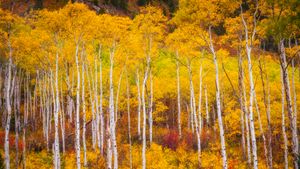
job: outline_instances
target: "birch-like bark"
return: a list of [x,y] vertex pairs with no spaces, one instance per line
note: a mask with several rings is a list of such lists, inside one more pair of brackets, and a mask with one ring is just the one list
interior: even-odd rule
[[60,168],[60,164],[59,143],[59,123],[58,119],[60,108],[59,94],[58,81],[58,51],[56,54],[56,62],[55,79],[55,92],[56,90],[55,107],[54,117],[55,125],[55,148],[54,146],[55,152],[56,156],[55,154],[56,159],[55,168]]
[[202,122],[202,109],[201,111],[202,107],[202,65],[200,66],[199,75],[199,98],[198,102],[199,100],[198,105],[198,114],[199,132],[201,135],[203,125]]
[[76,159],[76,163],[77,169],[79,169],[81,168],[80,157],[80,74],[79,61],[78,56],[79,46],[79,42],[77,42],[76,47],[75,56],[76,66],[77,78],[76,95],[76,112],[75,129],[75,141]]
[[220,136],[221,146],[221,151],[223,162],[223,168],[226,169],[227,169],[227,163],[226,146],[224,132],[222,116],[221,109],[220,89],[219,84],[219,74],[217,57],[215,52],[212,40],[211,29],[211,27],[209,27],[209,41],[210,39],[209,45],[211,52],[212,53],[215,67],[216,81],[215,79],[216,87],[216,96],[217,112],[219,127]]
[[256,93],[254,93],[254,98],[256,110],[259,124],[259,128],[260,132],[261,135],[263,140],[264,154],[266,159],[266,163],[268,167],[269,168],[270,168],[269,163],[268,154],[267,143],[264,131],[263,131],[261,119],[260,112],[256,96]]
[[96,122],[97,124],[96,120],[95,109],[95,105],[93,97],[94,96],[93,94],[93,90],[91,86],[91,84],[90,75],[89,70],[87,65],[87,72],[86,70],[87,76],[87,77],[89,93],[90,107],[92,114],[92,146],[93,150],[96,150],[96,144],[97,140],[96,135],[97,137],[96,130]]
[[141,125],[140,123],[141,119],[140,121],[141,117],[141,100],[140,87],[139,72],[138,68],[137,70],[136,75],[136,81],[137,91],[138,107],[138,111],[137,109],[138,113],[138,120],[137,118],[138,124],[138,128],[137,126],[138,130],[138,136],[140,140],[141,138]]
[[97,58],[98,57],[94,56],[94,79],[95,77],[93,85],[94,89],[94,100],[96,108],[95,111],[96,109],[96,132],[98,148],[100,149],[101,145],[101,141],[100,126],[100,115],[99,110],[98,93],[98,73]]
[[114,169],[117,169],[118,167],[118,157],[117,146],[115,128],[115,118],[114,101],[114,93],[113,80],[113,76],[114,58],[114,54],[115,50],[113,46],[113,48],[110,52],[110,65],[109,82],[109,94],[110,92],[109,99],[109,106],[110,124],[110,135],[112,148],[113,152],[114,160]]
[[149,110],[149,136],[150,146],[152,143],[152,136],[153,130],[152,132],[153,120],[152,116],[153,108],[153,77],[151,69],[150,71],[150,95]]
[[121,86],[122,80],[124,69],[126,67],[123,67],[119,76],[118,84],[117,89],[116,97],[115,106],[115,120],[116,122],[114,123],[118,123],[117,122],[120,117],[120,112],[118,111],[119,101],[119,97]]
[[297,127],[296,116],[292,106],[292,101],[290,90],[289,78],[288,73],[286,57],[284,43],[284,39],[281,39],[280,42],[279,46],[280,52],[280,62],[282,70],[283,81],[285,90],[285,95],[287,108],[288,112],[288,116],[290,123],[290,129],[292,133],[292,143],[293,161],[294,167],[295,169],[298,168],[298,164],[299,156],[298,158],[299,147],[298,140]]
[[103,154],[104,140],[104,121],[103,104],[103,92],[102,75],[102,61],[101,50],[101,46],[99,46],[99,65],[100,77],[99,76],[100,83],[100,97],[99,104],[100,120],[100,150],[101,154]]
[[253,108],[254,94],[255,92],[254,83],[252,69],[253,66],[251,62],[251,58],[252,42],[254,39],[256,31],[255,32],[256,26],[256,20],[257,6],[254,15],[254,22],[253,20],[254,26],[251,38],[249,43],[248,31],[248,27],[245,20],[244,19],[242,11],[242,6],[241,8],[241,12],[242,20],[244,27],[245,34],[246,48],[246,52],[248,64],[248,71],[249,75],[250,87],[249,96],[250,94],[249,101],[249,110],[250,130],[252,147],[253,164],[253,168],[256,169],[258,168],[257,147],[256,143],[255,128],[254,123]]
[[128,127],[128,134],[129,150],[129,161],[130,169],[132,169],[133,168],[132,163],[132,148],[131,133],[131,122],[130,107],[130,86],[128,80],[129,76],[127,70],[126,71],[126,85],[127,101],[127,111]]
[[9,133],[10,129],[11,111],[11,99],[10,94],[11,90],[12,72],[12,48],[9,40],[8,44],[9,50],[9,57],[7,69],[6,73],[5,84],[5,104],[7,116],[6,120],[5,131],[5,141],[4,145],[5,153],[5,163],[6,169],[9,169],[10,167],[10,163],[9,144]]
[[240,51],[238,51],[239,58],[238,62],[239,68],[239,74],[238,78],[239,88],[239,101],[241,109],[241,118],[240,116],[241,122],[241,129],[242,137],[241,139],[242,145],[243,156],[244,160],[246,156],[245,145],[245,129],[244,124],[245,124],[244,120],[244,116],[247,115],[247,111],[244,109],[246,109],[245,104],[243,99],[244,87],[244,77],[242,65],[242,57]]
[[[194,93],[194,89],[193,85],[192,76],[191,64],[189,60],[188,65],[189,76],[190,88],[191,108],[192,115],[194,119],[195,120],[191,122],[195,124],[195,128],[197,137],[197,141],[198,159],[198,165],[200,169],[201,167],[201,147],[200,130],[200,124],[197,117],[196,105]],[[200,76],[201,78],[201,73]],[[200,106],[199,108],[201,108]]]
[[146,169],[146,107],[145,94],[145,90],[147,81],[150,68],[150,56],[147,56],[147,64],[143,81],[142,88],[142,99],[143,115],[143,125],[142,142],[142,168],[145,169]]
[[207,84],[205,87],[205,103],[206,117],[206,121],[207,129],[210,125],[210,118],[208,104],[207,88]]
[[182,137],[181,122],[181,101],[180,84],[180,74],[179,59],[179,55],[177,50],[176,53],[176,72],[177,88],[177,110],[178,112],[177,117],[178,129],[180,139]]
[[93,83],[94,93],[94,98],[96,107],[95,111],[96,109],[96,125],[97,141],[98,147],[100,150],[101,143],[100,138],[101,140],[100,127],[100,115],[99,110],[98,93],[98,73],[97,58],[98,57],[94,56],[94,76],[95,80],[91,80],[95,83]]
[[[20,108],[21,92],[20,87],[21,81],[21,77],[19,72],[17,79],[16,80],[16,81],[14,93],[14,107],[15,125],[15,144],[16,152],[15,156],[16,169],[19,165],[19,138],[20,120]],[[1,73],[0,75],[1,77]]]
[[296,72],[294,60],[293,58],[292,63],[292,82],[293,98],[294,99],[293,102],[294,110],[295,120],[297,123],[297,94],[296,90],[295,77],[295,70]]
[[86,147],[86,112],[85,95],[85,74],[84,76],[85,72],[85,65],[86,64],[82,63],[82,103],[83,119],[83,132],[82,137],[83,143],[84,159],[84,167],[88,166],[87,165]]
[[61,86],[60,90],[61,102],[60,121],[62,140],[62,145],[63,153],[65,153],[65,111],[64,102],[64,98],[62,88],[62,83]]
[[286,132],[285,119],[285,92],[284,94],[285,90],[283,80],[282,74],[283,75],[282,67],[280,67],[281,73],[281,92],[282,98],[281,96],[282,106],[282,123],[281,125],[282,129],[282,133],[284,144],[284,157],[285,165],[285,169],[288,169],[288,141]]
[[[266,84],[267,90],[266,92],[264,78],[263,74],[265,74],[265,72],[263,72],[263,70],[260,60],[259,62],[259,66],[261,79],[263,90],[263,94],[264,104],[266,112],[267,117],[268,131],[268,149],[266,155],[267,155],[267,159],[266,160],[268,168],[272,169],[273,168],[272,165],[272,130],[271,124],[270,109],[270,92],[268,80],[268,76],[266,74]],[[264,138],[264,135],[263,136]],[[265,145],[265,142],[264,143]]]

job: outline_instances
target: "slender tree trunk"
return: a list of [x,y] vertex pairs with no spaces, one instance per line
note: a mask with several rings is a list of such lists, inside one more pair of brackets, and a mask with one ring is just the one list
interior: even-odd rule
[[[190,86],[190,90],[191,106],[191,110],[192,114],[191,114],[194,118],[194,122],[191,123],[195,123],[195,127],[197,138],[197,142],[198,158],[198,165],[200,169],[201,167],[201,147],[200,130],[200,124],[197,117],[196,105],[195,101],[194,90],[192,78],[192,75],[191,64],[189,60],[188,65],[189,76]],[[199,108],[201,108],[200,106]],[[201,74],[200,75],[201,77]]]
[[101,154],[103,154],[104,140],[104,121],[103,104],[103,92],[102,75],[102,61],[101,50],[101,46],[99,46],[99,60],[100,64],[99,62],[100,79],[99,77],[100,83],[100,100],[99,104],[100,108],[99,106],[100,116],[100,150]]
[[61,87],[60,91],[61,95],[60,94],[61,98],[61,108],[60,119],[61,131],[62,143],[63,153],[65,153],[65,115],[64,102],[64,98],[62,89],[62,85],[61,83]]
[[76,95],[76,110],[75,133],[75,143],[76,157],[76,161],[77,169],[79,169],[81,168],[80,157],[80,72],[78,56],[79,46],[79,42],[77,42],[76,47],[75,56],[76,66],[77,78]]
[[115,107],[115,120],[116,122],[114,123],[117,123],[118,119],[122,118],[120,116],[120,112],[118,111],[119,97],[121,86],[123,76],[124,68],[126,67],[123,67],[119,76],[119,80],[118,83],[116,96]]
[[270,168],[268,161],[268,154],[267,143],[264,131],[263,131],[261,119],[260,112],[257,100],[256,94],[255,92],[254,97],[255,105],[258,118],[259,126],[260,133],[262,137],[263,141],[264,153],[266,161],[266,163],[269,169],[269,166]]
[[246,106],[244,104],[243,95],[244,89],[243,85],[244,81],[244,77],[242,65],[242,57],[240,51],[238,51],[239,58],[238,62],[239,66],[239,75],[238,79],[239,83],[239,100],[241,108],[241,118],[240,116],[241,122],[241,129],[242,137],[241,139],[242,145],[243,156],[244,160],[246,156],[245,145],[245,129],[244,124],[245,124],[244,120],[244,116],[247,115]]
[[56,54],[56,62],[55,79],[55,87],[56,93],[55,106],[55,108],[56,106],[54,115],[55,125],[55,145],[56,161],[56,167],[54,168],[60,168],[60,156],[59,151],[60,153],[59,146],[59,123],[58,118],[60,110],[59,92],[58,83],[58,51]]
[[[112,153],[111,140],[111,136],[110,125],[108,121],[107,124],[107,128],[106,126],[107,130],[106,132],[107,142],[107,147],[106,145],[107,149],[107,167],[108,169],[112,169]],[[107,118],[107,120],[111,120],[109,119]]]
[[129,150],[129,161],[130,169],[132,169],[133,168],[132,163],[132,149],[131,134],[131,122],[130,107],[130,86],[128,80],[129,76],[127,70],[126,71],[126,85],[127,101],[127,110],[128,126],[128,134]]
[[99,110],[98,93],[98,72],[97,67],[98,69],[97,62],[97,58],[98,57],[94,56],[94,77],[95,79],[93,84],[94,88],[94,97],[96,109],[95,108],[96,112],[96,128],[98,148],[100,149],[101,147],[101,141],[100,124],[100,115]]
[[87,68],[87,72],[86,70],[87,75],[88,87],[89,91],[90,105],[91,103],[90,107],[92,114],[92,144],[93,150],[96,150],[96,144],[97,140],[96,135],[97,137],[96,130],[96,125],[97,121],[96,123],[95,110],[95,105],[93,97],[94,95],[92,87],[91,89],[91,84],[90,75],[88,67]]
[[152,132],[153,120],[152,116],[153,108],[153,77],[151,69],[150,71],[150,95],[149,110],[149,136],[150,146],[152,143],[152,136],[153,130]]
[[283,80],[282,74],[283,75],[282,67],[280,67],[281,73],[281,84],[282,88],[281,92],[282,96],[281,100],[282,102],[282,133],[284,144],[284,155],[285,165],[285,169],[288,169],[288,141],[286,132],[285,121],[285,93],[284,94],[285,90]]
[[148,54],[147,59],[147,64],[143,81],[142,88],[142,99],[143,115],[143,131],[142,136],[143,134],[142,141],[143,139],[142,154],[142,168],[145,169],[146,169],[146,107],[145,94],[145,90],[148,77],[150,66],[150,57]]
[[118,158],[117,145],[115,129],[115,118],[114,101],[114,94],[113,83],[113,79],[114,55],[114,47],[112,48],[110,52],[110,70],[109,77],[110,81],[109,85],[110,85],[109,89],[110,93],[109,100],[109,105],[110,123],[110,134],[113,153],[114,159],[114,169],[117,169],[118,167]]
[[217,57],[214,48],[212,40],[211,29],[211,27],[209,27],[209,32],[210,42],[209,46],[211,51],[213,55],[213,58],[215,66],[216,82],[216,95],[217,111],[219,127],[220,136],[221,146],[221,151],[223,162],[223,168],[226,169],[227,169],[227,160],[226,149],[225,138],[224,133],[222,116],[221,111],[221,102],[220,95],[219,78],[218,66]]
[[259,65],[261,80],[262,81],[263,93],[264,104],[266,112],[267,117],[268,129],[268,145],[267,158],[267,162],[268,168],[272,169],[273,168],[272,165],[272,129],[271,125],[270,108],[270,95],[268,81],[268,77],[266,74],[267,86],[267,91],[266,93],[264,78],[263,74],[265,74],[265,72],[263,72],[263,67],[262,69],[261,61],[259,61]]
[[138,120],[137,118],[138,124],[138,128],[137,126],[138,130],[138,135],[140,140],[141,138],[141,125],[140,123],[141,119],[140,121],[141,117],[141,100],[140,87],[139,72],[139,71],[137,68],[136,77],[137,93],[138,97],[137,95],[138,99],[137,97],[138,101],[138,111],[137,109],[138,113]]
[[15,117],[15,141],[16,155],[15,160],[16,164],[16,168],[18,168],[19,164],[19,137],[20,119],[20,106],[21,92],[20,88],[21,80],[20,72],[16,80],[15,91],[14,101],[15,109],[14,113]]
[[5,141],[4,145],[5,153],[5,161],[6,169],[9,169],[10,167],[10,163],[9,144],[9,133],[10,129],[11,111],[11,99],[10,94],[11,90],[12,72],[12,48],[10,43],[10,41],[8,45],[9,47],[9,58],[6,75],[5,82],[5,97],[6,111],[7,115],[5,129]]
[[180,139],[182,137],[181,122],[181,100],[180,85],[180,75],[179,60],[179,55],[177,50],[176,53],[176,71],[177,87],[177,109],[178,113],[177,116],[178,120],[177,118],[178,128],[179,135]]
[[207,84],[205,87],[205,106],[206,110],[205,108],[206,112],[206,118],[207,130],[210,125],[210,118],[208,104],[207,88]]
[[290,127],[292,134],[292,146],[294,169],[298,168],[298,155],[299,147],[298,143],[297,126],[295,113],[293,110],[291,98],[290,88],[288,72],[287,67],[286,55],[285,52],[284,41],[283,38],[280,42],[280,47],[279,45],[280,51],[280,62],[282,70],[283,81],[285,90],[285,95],[288,113],[288,117],[290,121]]
[[199,74],[200,78],[199,76],[199,98],[198,102],[199,100],[198,107],[198,112],[199,128],[199,132],[201,136],[201,134],[203,125],[202,122],[202,109],[201,111],[202,107],[202,64],[200,67]]
[[297,127],[297,94],[296,90],[295,77],[295,73],[296,69],[294,63],[295,65],[294,60],[293,58],[292,63],[292,87],[293,93],[294,99],[293,97],[294,101],[293,99],[294,110],[296,125]]
[[[248,32],[248,28],[243,16],[243,13],[242,16],[242,21],[244,26],[246,45],[246,50],[248,65],[248,71],[249,75],[250,87],[249,96],[250,94],[249,103],[249,112],[250,128],[251,140],[252,146],[253,164],[254,169],[257,169],[258,167],[257,149],[255,131],[254,120],[253,111],[253,107],[254,95],[255,91],[254,84],[252,69],[253,66],[251,62],[251,58],[252,42],[255,36],[255,27],[254,30],[253,29],[250,45],[249,43]],[[254,18],[254,23],[255,25],[256,23],[255,19]],[[254,17],[255,18],[256,16],[255,17],[256,13],[255,11]]]
[[83,142],[84,158],[84,165],[86,168],[87,164],[86,149],[86,113],[85,96],[85,76],[84,78],[85,70],[85,65],[83,62],[82,67],[82,103],[83,119],[83,132],[82,136]]

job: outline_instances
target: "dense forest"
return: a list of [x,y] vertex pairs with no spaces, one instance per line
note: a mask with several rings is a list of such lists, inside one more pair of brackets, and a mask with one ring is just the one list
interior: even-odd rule
[[300,121],[297,117],[299,109],[300,77],[300,0],[185,0],[173,1],[129,0],[77,1],[56,0],[56,3],[48,0],[7,1],[0,2],[0,136],[0,168],[46,169],[51,168],[109,168],[144,168],[160,169],[191,168],[269,168],[298,169],[300,164],[299,143],[299,131]]

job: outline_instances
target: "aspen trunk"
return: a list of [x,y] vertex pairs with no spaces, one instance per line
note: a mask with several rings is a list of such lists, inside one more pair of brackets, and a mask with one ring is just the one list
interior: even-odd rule
[[[266,112],[267,117],[268,131],[268,143],[267,160],[267,165],[269,169],[273,168],[272,165],[272,130],[271,125],[270,108],[270,91],[268,83],[268,77],[266,73],[264,72],[263,71],[262,64],[261,66],[261,61],[259,61],[259,66],[261,79],[263,90],[263,94],[264,104]],[[263,74],[266,74],[266,84],[267,90],[266,92],[264,78]]]
[[60,168],[60,164],[59,143],[59,129],[58,125],[59,125],[58,119],[60,108],[59,94],[58,81],[58,51],[56,54],[56,62],[55,79],[55,92],[56,90],[55,107],[54,117],[55,125],[55,155],[56,159],[55,168]]
[[255,105],[258,118],[259,126],[260,133],[262,136],[263,141],[264,153],[266,159],[266,163],[268,167],[269,168],[270,168],[269,163],[268,154],[267,143],[264,131],[263,131],[261,119],[260,112],[258,105],[257,98],[256,99],[256,94],[255,92],[254,97]]
[[137,68],[136,77],[137,93],[138,97],[137,95],[138,103],[138,111],[137,109],[138,113],[138,120],[137,118],[138,124],[138,128],[137,126],[138,130],[138,135],[140,140],[141,138],[141,125],[140,123],[141,119],[140,121],[141,117],[141,101],[140,86],[139,75],[139,71]]
[[152,116],[153,106],[153,77],[151,69],[150,72],[150,95],[149,110],[149,136],[150,146],[152,142],[152,132],[153,134],[152,130],[153,122]]
[[198,114],[199,132],[201,135],[202,129],[202,124],[203,126],[202,121],[202,109],[201,111],[202,107],[202,64],[200,67],[199,74],[200,78],[199,76],[199,98],[198,102],[199,100],[198,105]]
[[290,121],[290,127],[292,134],[292,146],[294,169],[298,168],[298,155],[299,147],[298,143],[297,126],[295,113],[293,110],[291,98],[290,88],[288,72],[287,67],[286,55],[285,52],[284,42],[283,38],[280,42],[279,46],[280,50],[280,62],[282,70],[282,74],[285,92],[286,103],[288,112],[288,117]]
[[285,169],[288,169],[288,141],[286,132],[285,121],[285,93],[284,94],[285,90],[283,80],[282,74],[283,75],[282,67],[280,67],[281,73],[281,85],[282,87],[281,91],[282,99],[281,97],[282,105],[282,125],[281,123],[282,127],[282,134],[284,142],[284,157],[285,165]]
[[119,76],[119,80],[118,83],[116,96],[115,107],[115,123],[117,123],[117,122],[120,117],[120,113],[118,111],[119,97],[121,85],[122,81],[123,73],[125,67],[123,67]]
[[213,58],[215,67],[216,81],[215,80],[216,86],[216,96],[217,112],[219,127],[220,136],[221,146],[221,151],[223,162],[223,168],[226,169],[227,169],[227,158],[226,151],[225,138],[224,133],[222,116],[221,111],[221,104],[220,93],[219,80],[218,63],[216,54],[214,48],[212,40],[211,29],[211,27],[209,27],[209,34],[210,42],[209,46],[212,54],[213,54]]
[[150,66],[150,56],[147,56],[147,64],[143,81],[142,88],[142,99],[143,115],[143,129],[142,138],[143,142],[142,151],[142,168],[145,169],[146,169],[146,111],[145,90],[148,77]]
[[206,120],[207,128],[211,125],[209,124],[210,122],[210,118],[208,104],[207,88],[207,84],[205,87],[205,104],[206,116]]
[[129,76],[127,70],[126,71],[126,85],[127,101],[127,110],[128,126],[128,134],[129,150],[129,159],[130,157],[129,161],[130,169],[132,169],[133,168],[132,163],[132,149],[131,134],[131,122],[130,107],[130,86],[128,80]]
[[113,82],[113,78],[114,56],[114,50],[116,49],[111,49],[110,54],[110,63],[109,84],[109,90],[110,94],[109,99],[109,105],[110,123],[110,135],[112,148],[113,152],[114,160],[114,169],[117,169],[118,167],[118,157],[117,146],[115,128],[115,117],[114,100],[114,93]]
[[[190,60],[188,64],[189,73],[190,89],[191,106],[191,110],[192,114],[191,114],[194,118],[194,122],[191,123],[195,123],[195,127],[197,138],[197,142],[198,158],[198,165],[200,169],[201,167],[201,147],[200,130],[200,124],[197,117],[196,106],[195,101],[194,90],[192,78],[192,74],[191,65]],[[200,106],[199,108],[201,108]]]
[[85,72],[85,65],[86,64],[82,63],[82,103],[83,119],[83,131],[82,138],[83,142],[84,158],[84,167],[88,166],[87,165],[86,147],[86,112],[85,95],[85,74],[84,76]]
[[76,65],[77,78],[76,95],[76,112],[75,129],[75,141],[76,159],[76,163],[77,169],[79,169],[81,168],[80,157],[80,72],[78,56],[79,46],[79,42],[77,42],[76,47],[75,57]]
[[5,101],[7,117],[6,116],[5,134],[5,141],[4,145],[5,153],[5,163],[6,169],[9,169],[10,167],[10,163],[9,144],[9,133],[10,129],[11,111],[11,99],[10,94],[11,90],[12,72],[12,48],[9,41],[8,47],[9,45],[9,59],[6,73],[5,84]]
[[90,75],[88,67],[87,68],[87,72],[86,70],[87,76],[87,77],[89,93],[90,107],[92,114],[92,146],[93,150],[96,150],[96,144],[97,140],[96,135],[97,137],[96,130],[96,125],[97,121],[96,123],[95,110],[95,106],[93,94],[93,89],[91,88],[91,84]]
[[239,74],[238,78],[239,88],[239,101],[241,109],[241,118],[240,116],[241,122],[241,129],[242,137],[241,139],[242,145],[243,156],[244,160],[246,156],[245,145],[245,129],[244,124],[245,124],[244,120],[244,116],[247,115],[247,111],[245,110],[246,108],[244,103],[243,96],[244,90],[245,90],[243,86],[244,86],[244,77],[242,63],[242,57],[240,51],[238,51],[239,58],[238,62],[239,68]]
[[101,45],[99,48],[99,63],[100,79],[99,77],[100,83],[100,96],[99,100],[100,98],[99,104],[100,108],[99,106],[100,118],[100,150],[101,154],[103,154],[104,140],[104,121],[103,104],[103,92],[102,75],[102,62],[101,49]]
[[180,72],[179,63],[178,59],[179,61],[179,55],[177,50],[176,55],[176,72],[177,88],[177,109],[178,113],[177,116],[178,130],[180,139],[182,137],[181,122],[181,100],[180,85]]
[[[251,139],[252,147],[253,165],[254,169],[257,169],[258,167],[257,149],[255,131],[254,121],[253,112],[253,107],[254,95],[255,91],[254,84],[252,69],[253,66],[251,62],[251,58],[252,42],[255,36],[255,26],[253,30],[250,44],[249,43],[248,32],[248,28],[243,16],[243,13],[242,16],[242,20],[244,27],[245,34],[246,48],[246,52],[248,64],[248,71],[249,75],[250,87],[249,96],[250,94],[249,101],[249,111],[250,129]],[[254,24],[256,24],[255,18],[254,20]],[[254,18],[257,17],[255,16],[256,12],[255,11]]]

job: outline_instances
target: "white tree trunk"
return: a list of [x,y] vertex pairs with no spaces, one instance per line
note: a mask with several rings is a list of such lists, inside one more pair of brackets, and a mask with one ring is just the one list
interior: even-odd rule
[[205,87],[205,104],[206,116],[206,120],[207,128],[208,128],[210,124],[209,125],[210,121],[210,118],[208,104],[207,88],[207,84]]
[[142,99],[143,115],[143,124],[142,143],[142,168],[145,169],[146,169],[146,107],[145,94],[145,90],[148,77],[150,66],[150,56],[147,56],[147,64],[143,81],[142,88]]
[[[201,168],[201,148],[200,129],[201,131],[199,123],[197,116],[196,106],[194,90],[192,78],[191,62],[189,60],[188,65],[189,76],[190,86],[190,91],[191,105],[191,109],[192,115],[194,119],[195,120],[191,122],[195,124],[196,135],[197,137],[197,141],[198,159],[198,167]],[[200,106],[199,108],[201,108]],[[200,75],[201,77],[201,74]]]
[[104,122],[103,105],[103,92],[102,75],[102,60],[101,51],[101,47],[100,45],[99,54],[99,60],[100,64],[99,62],[100,79],[99,77],[100,83],[100,96],[99,100],[100,99],[99,105],[100,107],[99,106],[100,118],[100,150],[101,154],[103,154],[104,140]]
[[7,117],[6,121],[5,130],[5,141],[4,145],[5,153],[5,163],[6,169],[9,169],[10,167],[10,163],[9,144],[9,133],[10,129],[11,111],[11,99],[10,95],[12,75],[12,48],[9,41],[8,47],[9,45],[9,59],[8,63],[6,76],[5,81],[5,100]]
[[141,138],[141,125],[140,123],[141,119],[140,121],[141,117],[141,100],[140,87],[139,72],[139,71],[137,68],[136,77],[137,92],[138,106],[138,111],[137,109],[138,113],[138,120],[137,118],[138,124],[138,128],[137,126],[138,130],[138,136],[140,140]]
[[88,166],[87,165],[86,147],[86,112],[85,95],[85,74],[84,76],[85,72],[85,65],[86,64],[82,63],[82,103],[83,119],[83,131],[82,138],[83,142],[84,158],[84,167]]
[[285,121],[285,96],[284,94],[285,90],[283,80],[282,74],[283,75],[282,67],[280,67],[281,73],[281,84],[282,88],[281,92],[282,96],[281,100],[282,102],[282,134],[284,142],[284,157],[285,165],[285,169],[288,169],[288,141],[286,132]]
[[203,125],[202,122],[202,109],[201,111],[202,107],[202,65],[200,66],[199,75],[199,98],[198,102],[199,100],[198,105],[198,114],[199,128],[199,132],[201,136],[201,134]]
[[[249,43],[248,32],[248,28],[243,16],[243,13],[242,15],[242,20],[244,27],[245,34],[246,48],[246,52],[248,64],[248,71],[249,75],[250,87],[249,96],[250,94],[249,103],[249,112],[250,128],[251,140],[252,146],[253,164],[254,169],[257,169],[258,167],[257,149],[255,131],[254,121],[253,112],[253,107],[254,95],[255,91],[254,84],[252,69],[253,66],[251,62],[251,58],[252,42],[254,40],[255,34],[255,26],[253,30],[250,44]],[[254,24],[256,24],[255,18],[254,20]],[[254,18],[257,17],[255,16],[256,12],[255,11]]]
[[182,137],[181,124],[181,101],[180,86],[180,72],[179,63],[178,59],[179,61],[179,55],[177,50],[176,55],[176,71],[177,87],[177,109],[178,113],[177,116],[178,130],[180,139]]
[[292,149],[294,160],[293,158],[294,167],[295,169],[298,168],[298,158],[299,147],[298,140],[297,129],[296,116],[294,111],[293,110],[291,98],[290,88],[288,72],[287,67],[286,55],[285,52],[284,41],[283,38],[280,42],[280,62],[282,69],[282,73],[285,91],[286,102],[287,106],[288,113],[288,117],[290,121],[290,127],[292,134]]
[[128,80],[129,76],[127,70],[126,71],[126,85],[127,101],[127,110],[128,126],[128,134],[129,150],[129,161],[130,169],[132,169],[133,168],[132,163],[132,149],[131,134],[131,122],[130,107],[130,86]]
[[116,97],[115,106],[115,123],[117,123],[117,122],[120,117],[120,113],[118,111],[119,97],[120,91],[122,80],[124,69],[126,67],[123,67],[119,76],[118,84],[117,89]]
[[219,77],[218,66],[217,57],[214,48],[212,40],[211,29],[211,27],[209,27],[209,34],[210,42],[209,46],[211,51],[213,55],[213,58],[215,66],[216,82],[216,95],[217,111],[219,127],[220,136],[221,146],[221,151],[223,162],[223,168],[226,169],[227,169],[227,163],[226,146],[224,133],[222,116],[221,109],[220,89],[219,84]]
[[59,119],[58,119],[60,108],[59,94],[58,81],[58,51],[56,54],[56,62],[55,79],[55,92],[56,90],[55,107],[57,107],[53,110],[55,110],[54,114],[55,128],[55,143],[54,151],[55,149],[55,154],[56,160],[55,158],[56,163],[55,164],[55,168],[60,168],[60,156],[59,151],[60,153],[59,146]]
[[115,118],[114,101],[114,96],[113,83],[113,79],[114,55],[114,50],[116,49],[112,48],[110,52],[110,70],[109,77],[110,81],[109,86],[109,90],[110,94],[109,99],[109,105],[110,123],[110,131],[111,143],[113,152],[114,160],[114,169],[117,169],[118,167],[118,158],[117,145],[115,129]]
[[77,169],[79,169],[81,168],[80,157],[80,72],[78,56],[79,45],[77,42],[76,47],[75,57],[76,63],[77,80],[76,93],[76,112],[75,129],[75,141],[76,159],[76,163]]
[[152,116],[153,108],[153,77],[151,69],[150,71],[150,95],[149,110],[149,136],[150,146],[152,143],[152,135],[153,131],[152,133],[153,120]]

